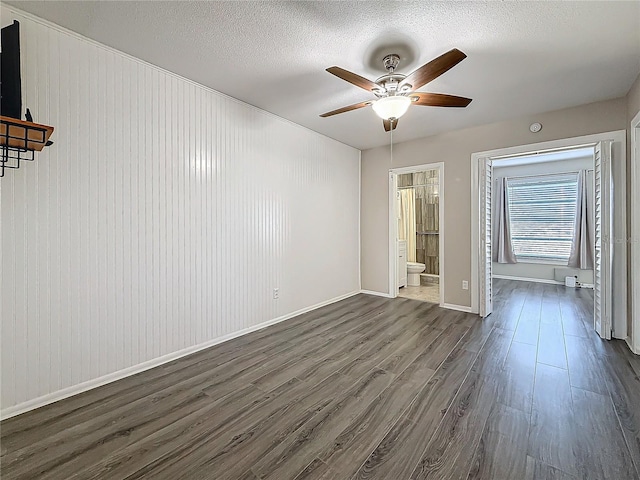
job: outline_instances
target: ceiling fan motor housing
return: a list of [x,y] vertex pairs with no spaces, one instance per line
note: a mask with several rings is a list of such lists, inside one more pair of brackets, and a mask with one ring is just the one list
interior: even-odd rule
[[399,63],[400,59],[399,55],[395,54],[390,54],[386,56],[385,56],[383,60],[383,62],[385,69],[391,73],[393,73],[397,67]]
[[391,95],[407,93],[411,90],[411,86],[406,84],[400,86],[406,77],[406,75],[394,73],[399,64],[400,58],[398,54],[390,54],[384,57],[383,62],[385,69],[390,72],[378,78],[375,83],[379,85],[379,90],[372,92],[379,97]]

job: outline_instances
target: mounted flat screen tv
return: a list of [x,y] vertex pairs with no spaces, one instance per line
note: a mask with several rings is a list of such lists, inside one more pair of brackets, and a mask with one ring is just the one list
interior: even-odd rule
[[20,119],[22,112],[21,79],[20,66],[20,45],[19,22],[15,20],[12,25],[7,26],[1,29],[0,78],[0,115]]

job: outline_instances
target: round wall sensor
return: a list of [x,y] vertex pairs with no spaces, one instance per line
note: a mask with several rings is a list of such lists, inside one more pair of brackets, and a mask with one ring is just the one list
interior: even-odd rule
[[537,122],[536,123],[532,123],[530,126],[530,130],[532,133],[536,133],[540,131],[542,128],[542,124]]

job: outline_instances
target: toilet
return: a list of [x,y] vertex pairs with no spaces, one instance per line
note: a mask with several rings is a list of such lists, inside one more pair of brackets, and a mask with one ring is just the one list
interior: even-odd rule
[[426,265],[421,263],[411,262],[407,262],[407,286],[420,286],[420,274],[426,269]]

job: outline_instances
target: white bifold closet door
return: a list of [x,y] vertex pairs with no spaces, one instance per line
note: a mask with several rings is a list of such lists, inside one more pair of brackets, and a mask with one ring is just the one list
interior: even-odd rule
[[488,158],[479,158],[480,184],[480,229],[479,236],[480,242],[479,246],[481,259],[480,266],[481,271],[479,276],[481,282],[480,289],[479,316],[486,317],[492,313],[493,305],[492,282],[492,229],[491,225],[492,219],[492,184],[493,180],[492,167],[492,161]]
[[611,306],[612,292],[612,266],[613,262],[612,227],[613,187],[611,165],[611,141],[603,141],[596,144],[594,153],[595,211],[595,237],[594,242],[595,246],[594,263],[594,329],[604,339],[611,339],[612,327],[612,310]]

